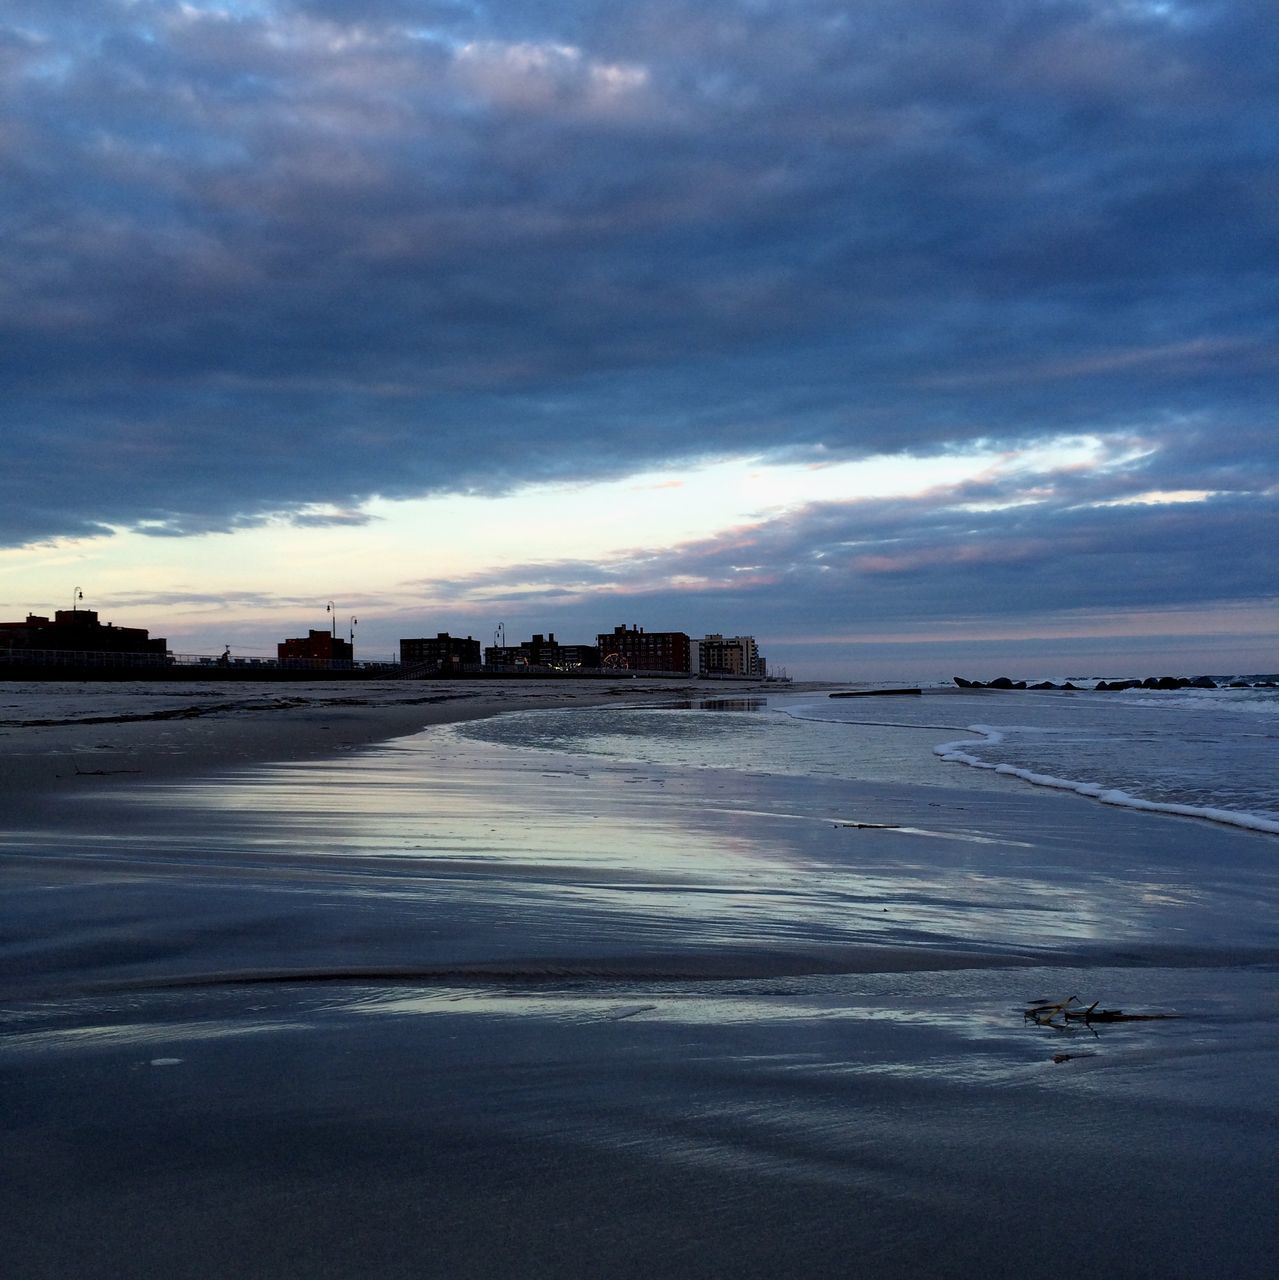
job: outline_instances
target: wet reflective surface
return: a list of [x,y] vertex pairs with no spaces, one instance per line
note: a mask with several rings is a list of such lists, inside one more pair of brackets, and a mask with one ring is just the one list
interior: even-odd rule
[[[1269,838],[1203,831],[1197,824],[1103,811],[1075,799],[1034,794],[1008,782],[1000,793],[846,782],[835,778],[630,764],[476,741],[472,734],[440,729],[387,746],[316,762],[247,769],[206,782],[136,783],[86,794],[54,834],[22,829],[3,835],[11,919],[4,952],[10,971],[31,982],[161,980],[222,973],[351,971],[390,966],[416,972],[489,964],[514,972],[615,967],[666,974],[859,971],[878,966],[947,968],[985,958],[1017,963],[1185,954],[1272,957],[1276,942],[1276,866]],[[693,722],[692,737],[732,720],[764,725],[755,758],[764,763],[773,720],[671,712]]]
[[[1051,1211],[1086,1225],[1089,1251],[1105,1254],[1104,1274],[1264,1276],[1273,1250],[1274,1101],[1266,1094],[1279,1034],[1272,973],[1224,976],[1218,971],[1045,969],[671,984],[596,980],[378,985],[359,982],[141,993],[29,1010],[11,1026],[0,1073],[11,1120],[4,1146],[11,1196],[0,1210],[15,1273],[208,1275],[209,1258],[240,1275],[674,1276],[839,1274],[854,1254],[860,1275],[1044,1277],[1061,1273],[1057,1252],[1023,1245],[1025,1226]],[[1084,982],[1120,997],[1179,1003],[1180,1021],[1062,1032],[1023,1023],[1018,1006],[1040,986],[1060,991]],[[1195,1232],[1180,1238],[1186,1197],[1193,1196]]]
[[[1277,869],[1269,838],[1046,796],[1002,779],[972,790],[799,772],[790,723],[768,713],[666,709],[527,724],[439,731],[326,761],[246,769],[193,783],[85,785],[51,825],[4,833],[0,1093],[6,1099],[4,1249],[17,1275],[522,1276],[770,1276],[869,1276],[1058,1276],[1061,1254],[1026,1242],[1026,1223],[1078,1222],[1108,1275],[1267,1275],[1278,1239],[1269,1203],[1275,1170],[1274,1064],[1279,1043]],[[1068,996],[1175,1018],[1091,1029],[1027,1024],[1027,1001]],[[556,749],[549,740],[619,744],[672,756],[659,762]],[[921,772],[944,772],[909,728],[892,748]],[[1184,1235],[1183,1207],[1193,1199],[1196,1232]]]

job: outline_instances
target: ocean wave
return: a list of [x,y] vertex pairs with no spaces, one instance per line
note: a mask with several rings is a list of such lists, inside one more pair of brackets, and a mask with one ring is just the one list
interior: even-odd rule
[[1170,696],[1166,694],[1160,696],[1157,702],[1145,699],[1119,698],[1113,700],[1119,705],[1148,708],[1153,705],[1161,709],[1185,709],[1209,712],[1240,713],[1252,715],[1279,716],[1279,697],[1247,696],[1234,697],[1222,696],[1227,690],[1218,690],[1199,696],[1187,695]]
[[1279,820],[1265,815],[1216,807],[1146,799],[1121,789],[1099,783],[1059,777],[1012,764],[984,760],[962,749],[966,747],[986,747],[998,745],[1005,740],[1007,734],[991,726],[971,725],[969,731],[983,735],[979,740],[967,739],[937,745],[933,750],[942,760],[1021,779],[1036,786],[1072,792],[1114,806],[1204,820],[1268,834],[1279,834]]

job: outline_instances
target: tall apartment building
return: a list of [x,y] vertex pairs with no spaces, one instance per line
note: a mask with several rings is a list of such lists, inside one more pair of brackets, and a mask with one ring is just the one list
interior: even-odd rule
[[680,673],[691,673],[691,641],[687,634],[680,632],[647,632],[635,625],[628,627],[623,625],[615,627],[612,633],[600,633],[597,638],[600,654],[601,665],[635,670]]
[[762,677],[765,669],[763,660],[759,655],[756,640],[751,636],[726,637],[716,634],[709,635],[698,641],[698,673],[704,675],[728,675]]
[[469,636],[465,638],[453,637],[447,633],[439,633],[434,637],[400,638],[400,664],[440,669],[479,665],[481,661],[481,643]]

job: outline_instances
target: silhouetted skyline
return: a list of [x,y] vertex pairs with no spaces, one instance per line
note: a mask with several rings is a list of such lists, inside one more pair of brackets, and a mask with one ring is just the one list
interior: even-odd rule
[[693,633],[753,631],[794,674],[997,672],[1024,654],[1023,670],[1273,668],[1277,623],[1275,205],[1277,27],[1269,4],[1077,0],[1009,5],[903,0],[785,5],[739,0],[464,5],[434,0],[86,0],[73,6],[10,0],[0,13],[0,270],[4,428],[0,438],[0,615],[59,609],[75,582],[123,625],[162,615],[177,649],[268,648],[331,598],[361,618],[360,647],[390,653],[418,619],[454,632],[587,633],[599,617],[638,617]]

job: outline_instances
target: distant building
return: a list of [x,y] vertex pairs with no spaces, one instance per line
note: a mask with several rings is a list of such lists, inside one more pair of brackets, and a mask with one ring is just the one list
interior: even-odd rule
[[520,647],[528,653],[530,665],[559,669],[595,668],[599,666],[599,647],[588,645],[569,645],[558,643],[553,632],[544,637],[540,634],[534,634],[530,641],[523,643]]
[[698,656],[698,673],[704,675],[725,675],[762,677],[765,671],[764,662],[758,652],[757,644],[753,636],[726,637],[716,634],[707,636],[697,642]]
[[568,670],[596,668],[600,665],[600,653],[598,647],[587,645],[566,645],[558,642],[552,633],[546,636],[538,634],[517,646],[493,646],[485,649],[485,665],[492,667],[540,667],[561,670]]
[[529,665],[527,652],[522,646],[490,646],[484,648],[484,666],[492,668],[526,667]]
[[615,627],[612,633],[602,633],[597,637],[601,666],[656,672],[687,673],[691,671],[691,643],[688,635],[681,632],[647,632],[637,626],[627,627],[623,625]]
[[542,665],[564,670],[591,669],[598,669],[600,665],[600,649],[594,645],[565,645],[555,644],[553,635],[550,642],[542,652]]
[[310,630],[307,637],[286,639],[277,646],[278,660],[283,665],[305,662],[353,662],[353,644],[337,637],[327,630]]
[[481,661],[481,646],[479,641],[469,637],[463,638],[453,637],[446,633],[439,633],[433,638],[413,638],[400,640],[400,664],[440,669],[479,665]]
[[24,622],[0,623],[0,652],[39,651],[79,654],[93,653],[137,656],[142,655],[163,661],[167,652],[167,641],[162,638],[151,638],[147,630],[100,623],[98,613],[88,609],[57,610],[52,620],[45,616],[29,614]]

